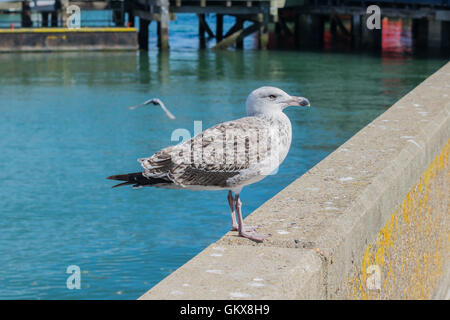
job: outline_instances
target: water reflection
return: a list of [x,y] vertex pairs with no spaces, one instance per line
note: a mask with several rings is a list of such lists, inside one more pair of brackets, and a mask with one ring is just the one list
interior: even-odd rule
[[151,79],[150,65],[150,61],[149,57],[148,52],[144,51],[139,51],[137,58],[138,56],[139,78],[139,82],[142,84],[149,84]]
[[169,61],[170,56],[170,52],[168,51],[159,51],[157,55],[157,63],[158,69],[157,76],[159,81],[162,85],[166,85],[169,83],[170,79],[170,59]]
[[388,19],[386,16],[382,21],[382,51],[384,55],[402,55],[404,56],[412,53],[413,49],[412,33],[411,30],[412,25],[411,20],[405,19]]

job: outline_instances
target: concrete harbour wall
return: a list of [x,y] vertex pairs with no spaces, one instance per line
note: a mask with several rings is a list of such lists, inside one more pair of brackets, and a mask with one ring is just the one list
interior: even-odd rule
[[35,51],[80,51],[103,50],[137,50],[137,30],[134,28],[82,28],[78,29],[58,28],[23,28],[19,29],[0,29],[0,52]]
[[272,234],[264,243],[258,244],[237,236],[236,232],[229,232],[148,291],[139,299],[415,299],[450,298],[449,232],[450,194],[450,63],[447,64],[402,98],[389,109],[310,170],[256,210],[244,220],[247,224],[260,226],[259,232]]

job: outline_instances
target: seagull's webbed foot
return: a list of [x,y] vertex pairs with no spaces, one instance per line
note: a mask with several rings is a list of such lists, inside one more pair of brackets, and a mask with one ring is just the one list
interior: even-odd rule
[[252,240],[258,242],[264,242],[262,241],[270,235],[267,234],[260,234],[255,232],[241,231],[240,233],[239,231],[239,236]]

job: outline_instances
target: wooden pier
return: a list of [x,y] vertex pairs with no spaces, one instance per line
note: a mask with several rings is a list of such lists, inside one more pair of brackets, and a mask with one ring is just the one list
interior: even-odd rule
[[[106,0],[102,1],[82,0],[75,1],[63,0],[55,0],[53,5],[30,7],[31,0],[22,0],[21,5],[22,28],[34,27],[31,18],[31,12],[39,12],[42,16],[42,27],[66,27],[68,6],[73,4],[79,6],[81,10],[112,10],[113,27],[134,27],[137,18],[138,39],[139,49],[148,50],[149,26],[152,22],[157,24],[158,46],[160,50],[168,50],[170,21],[175,19],[176,15],[187,13],[196,14],[198,18],[199,48],[206,48],[206,39],[216,39],[212,49],[224,49],[234,46],[239,49],[243,47],[243,39],[252,34],[257,34],[260,49],[267,49],[269,41],[269,30],[273,36],[272,47],[296,48],[321,48],[324,43],[324,33],[330,31],[333,42],[348,42],[355,49],[364,49],[377,50],[381,48],[382,38],[382,29],[368,29],[365,24],[368,17],[367,7],[374,2],[350,0]],[[450,45],[450,0],[382,0],[375,3],[381,8],[381,17],[409,19],[412,25],[411,29],[414,46],[438,49],[448,49]],[[235,17],[235,24],[228,30],[224,30],[224,15]],[[215,25],[209,25],[205,17],[211,14],[215,15]],[[286,47],[286,41],[291,44]]]
[[[169,49],[168,29],[171,20],[176,14],[189,13],[197,14],[199,23],[199,39],[201,48],[205,47],[205,34],[217,40],[212,49],[225,49],[234,45],[237,49],[242,48],[242,41],[246,36],[258,32],[259,49],[267,49],[270,26],[274,33],[276,46],[279,47],[285,37],[294,38],[294,47],[298,49],[303,47],[318,48],[323,47],[325,25],[328,25],[334,41],[349,41],[354,49],[380,50],[382,41],[381,29],[370,29],[366,28],[367,7],[374,2],[350,0],[233,0],[126,0],[129,17],[139,17],[140,24],[139,33],[139,44],[142,49],[148,50],[148,25],[154,20],[158,25],[158,45],[161,50]],[[383,0],[376,3],[381,9],[381,17],[412,19],[412,33],[415,46],[439,49],[450,49],[450,0]],[[223,28],[223,15],[234,16],[235,23],[227,32]],[[205,14],[215,14],[216,18],[215,30],[205,22]],[[245,21],[251,21],[251,25],[244,28]]]
[[[266,50],[268,41],[268,25],[271,20],[270,18],[271,0],[255,0],[251,1],[243,0],[134,0],[128,7],[130,11],[129,16],[131,17],[138,16],[140,23],[140,30],[139,43],[141,48],[148,49],[147,38],[147,28],[151,21],[156,21],[158,33],[158,45],[161,50],[165,50],[169,48],[168,32],[169,22],[173,14],[191,13],[197,14],[199,23],[199,33],[200,47],[205,47],[205,32],[210,37],[215,38],[217,42],[213,49],[225,49],[235,44],[238,48],[242,47],[242,39],[255,32],[258,32],[259,38],[259,47]],[[225,33],[223,27],[223,15],[230,15],[235,17],[236,21],[234,25]],[[216,14],[216,22],[215,31],[206,23],[205,14]],[[252,23],[249,27],[243,28],[245,20]]]

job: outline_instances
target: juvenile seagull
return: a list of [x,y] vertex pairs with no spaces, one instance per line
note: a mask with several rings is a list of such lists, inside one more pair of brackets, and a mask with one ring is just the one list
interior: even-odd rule
[[290,120],[283,112],[284,108],[291,106],[307,107],[311,105],[306,98],[291,96],[280,89],[273,87],[262,87],[251,92],[246,101],[246,107],[247,117],[218,124],[202,132],[191,139],[174,146],[170,146],[157,152],[148,158],[137,159],[145,170],[141,172],[110,176],[106,179],[125,181],[113,187],[131,184],[135,187],[153,186],[161,188],[199,190],[228,190],[228,203],[231,211],[232,225],[232,230],[237,231],[240,236],[259,242],[263,241],[268,235],[256,233],[256,227],[246,226],[243,223],[240,193],[244,186],[257,182],[276,171],[287,155],[291,144],[292,132]]

